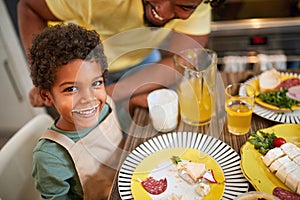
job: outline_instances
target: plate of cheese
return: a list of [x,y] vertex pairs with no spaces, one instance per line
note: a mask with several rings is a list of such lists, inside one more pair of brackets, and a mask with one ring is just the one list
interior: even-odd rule
[[[300,192],[300,175],[296,182],[297,177],[291,176],[289,174],[300,174],[300,124],[280,124],[272,127],[260,130],[266,133],[272,134],[273,133],[278,137],[283,137],[286,141],[286,143],[280,147],[273,148],[266,153],[268,154],[262,155],[256,148],[255,150],[254,145],[247,141],[242,147],[240,151],[241,153],[241,167],[242,171],[247,179],[251,182],[254,188],[258,191],[264,192],[272,194],[274,188],[279,187],[295,192]],[[288,146],[294,146],[292,148]]]
[[[174,132],[161,135],[153,138],[140,145],[127,156],[120,169],[118,177],[118,186],[121,199],[141,199],[145,200],[150,199],[212,199],[234,199],[239,195],[248,191],[248,182],[245,178],[240,168],[240,157],[229,145],[211,136],[193,132]],[[174,164],[174,157],[180,158],[180,162]]]

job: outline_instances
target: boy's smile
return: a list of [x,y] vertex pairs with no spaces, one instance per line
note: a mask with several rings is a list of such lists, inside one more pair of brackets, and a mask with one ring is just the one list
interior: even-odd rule
[[88,117],[92,115],[96,112],[97,112],[98,108],[99,108],[100,104],[98,104],[96,105],[91,107],[83,108],[79,110],[73,109],[72,112],[74,114],[78,114],[83,116],[84,117]]
[[55,77],[55,82],[50,92],[51,101],[55,106],[60,115],[60,117],[56,124],[57,127],[63,130],[78,130],[95,126],[99,119],[100,112],[106,101],[106,92],[104,86],[104,80],[102,76],[101,66],[97,63],[93,61],[85,61],[77,59],[67,64],[60,67],[57,71]]

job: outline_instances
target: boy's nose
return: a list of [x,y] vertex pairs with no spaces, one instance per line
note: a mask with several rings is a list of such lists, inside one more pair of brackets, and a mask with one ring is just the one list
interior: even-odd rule
[[96,99],[93,91],[91,90],[84,90],[86,91],[82,91],[81,94],[80,103],[87,103],[95,100]]

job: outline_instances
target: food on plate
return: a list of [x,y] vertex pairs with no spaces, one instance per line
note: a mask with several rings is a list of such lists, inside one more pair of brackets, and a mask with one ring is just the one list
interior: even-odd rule
[[272,163],[277,159],[284,155],[285,155],[283,151],[279,148],[272,148],[274,149],[270,149],[263,158],[263,163],[264,161],[265,165],[269,167],[271,164]]
[[291,110],[292,110],[292,107],[295,106],[299,105],[299,102],[295,101],[297,100],[292,99],[287,96],[288,89],[286,88],[284,88],[278,91],[273,91],[264,93],[260,93],[258,96],[263,102],[276,106],[279,108],[287,108]]
[[273,91],[280,85],[281,81],[281,76],[280,72],[275,69],[271,69],[271,70],[264,71],[259,77],[259,84],[260,92],[263,93]]
[[281,82],[279,86],[277,88],[278,90],[284,88],[290,88],[295,86],[300,85],[300,79],[298,78],[289,78]]
[[268,194],[268,193],[252,191],[247,193],[246,193],[238,196],[235,200],[279,200],[279,198],[278,198],[274,195]]
[[299,102],[300,102],[300,85],[297,85],[289,88],[287,93],[286,94],[288,97]]
[[286,141],[284,138],[280,137],[273,140],[273,146],[275,147],[279,147],[283,144],[287,142]]
[[214,176],[213,170],[211,169],[206,170],[206,164],[202,163],[198,163],[184,160],[185,161],[181,160],[178,156],[172,156],[171,160],[172,160],[175,165],[176,163],[176,169],[178,172],[179,177],[181,178],[194,187],[196,192],[199,196],[203,197],[209,194],[210,190],[210,186],[209,183],[218,183]]
[[178,195],[173,193],[172,194],[161,200],[183,200],[183,199],[182,195]]
[[276,147],[268,151],[265,156],[262,157],[264,163],[277,178],[287,186],[292,191],[297,193],[300,194],[300,167],[299,163],[300,155],[300,149],[299,147],[292,143],[287,142],[278,147]]
[[155,180],[154,178],[150,176],[145,181],[144,179],[141,183],[143,187],[147,192],[151,194],[156,195],[163,193],[167,188],[167,179],[165,178],[159,180]]
[[300,195],[296,194],[298,193],[291,192],[280,187],[276,187],[275,189],[274,187],[273,194],[273,195],[277,197],[281,200],[300,200]]
[[[263,72],[259,77],[258,80],[257,90],[259,91],[257,94],[256,102],[262,104],[264,107],[267,104],[278,107],[280,109],[289,109],[293,111],[292,106],[300,106],[300,78],[289,75],[283,75],[275,69],[271,69]],[[290,88],[294,88],[291,91]]]
[[[185,180],[188,180],[189,183],[194,183],[198,181],[206,171],[206,165],[201,163],[189,162],[179,162],[177,166],[177,169],[180,175],[186,178]],[[191,178],[191,179],[187,178],[186,176],[186,175]]]
[[251,132],[249,137],[247,141],[248,141],[254,145],[254,148],[258,150],[261,154],[265,155],[269,150],[274,148],[274,146],[273,141],[277,138],[275,134],[273,133],[267,133],[263,131],[260,130],[260,131]]
[[207,195],[210,191],[210,187],[209,185],[204,183],[199,183],[201,184],[197,185],[196,189],[197,195],[198,193],[200,197],[201,196],[203,197]]

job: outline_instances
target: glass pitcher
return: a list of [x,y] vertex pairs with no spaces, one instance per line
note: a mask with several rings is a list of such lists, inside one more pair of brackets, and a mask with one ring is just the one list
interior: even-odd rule
[[217,54],[213,51],[208,49],[198,48],[190,49],[184,50],[174,55],[174,63],[177,69],[182,76],[177,88],[178,97],[180,108],[180,113],[182,121],[190,125],[200,126],[209,123],[215,112],[216,98],[216,83],[217,61]]

